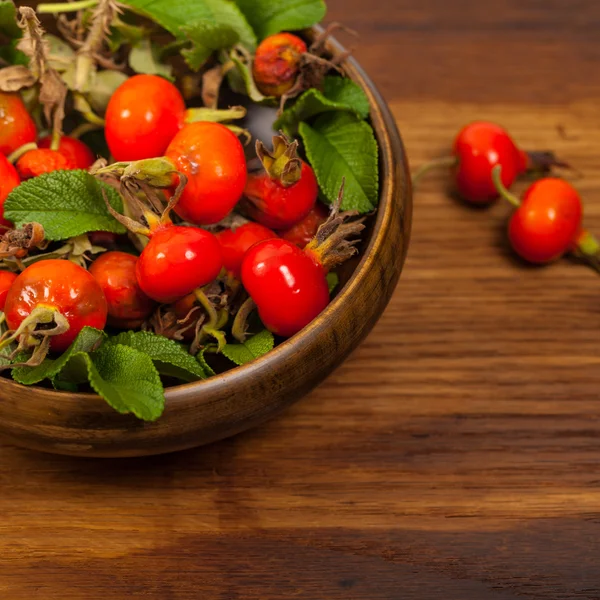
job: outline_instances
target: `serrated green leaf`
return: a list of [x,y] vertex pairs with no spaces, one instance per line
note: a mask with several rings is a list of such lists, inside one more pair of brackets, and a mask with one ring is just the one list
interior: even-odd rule
[[16,8],[12,0],[0,0],[0,33],[1,33],[12,39],[21,38],[22,32],[17,23]]
[[339,284],[339,276],[334,272],[329,272],[326,277],[328,285],[329,293],[332,294]]
[[12,370],[12,375],[14,380],[24,385],[33,385],[45,379],[51,379],[61,371],[73,357],[80,353],[84,353],[92,351],[101,341],[105,335],[102,331],[89,327],[84,327],[71,345],[61,356],[56,359],[47,359],[40,365],[36,367],[18,367]]
[[106,400],[108,404],[121,414],[131,413],[145,421],[155,421],[161,416],[164,410],[165,402],[164,391],[159,374],[149,356],[142,352],[128,346],[108,344],[90,355],[85,354],[88,365],[88,372],[90,384],[95,391]]
[[282,129],[290,136],[294,136],[301,121],[306,121],[320,114],[335,111],[347,111],[353,113],[361,119],[366,119],[369,114],[370,107],[368,98],[362,88],[351,80],[347,78],[336,76],[330,76],[325,78],[322,92],[315,88],[308,90],[289,108],[285,110],[272,127],[277,131]]
[[337,198],[343,179],[345,178],[345,193],[341,208],[345,210],[356,210],[361,213],[367,213],[373,210],[378,203],[379,196],[378,149],[377,143],[371,126],[351,113],[344,112],[322,114],[311,126],[303,121],[300,125],[299,131],[303,141],[308,159],[314,170],[321,188],[327,201],[333,204]]
[[159,75],[170,80],[174,79],[172,74],[173,70],[172,66],[166,63],[161,62],[159,57],[160,53],[160,49],[156,45],[151,43],[149,39],[143,39],[131,49],[129,56],[129,65],[136,73],[154,75]]
[[324,0],[235,0],[237,4],[248,20],[259,38],[262,39],[282,31],[293,31],[308,28],[322,21],[326,13],[326,6]]
[[107,231],[115,233],[125,233],[125,228],[108,212],[102,196],[103,188],[113,208],[121,213],[123,209],[121,198],[115,189],[97,180],[86,171],[78,170],[51,172],[26,181],[13,190],[4,204],[4,213],[6,218],[14,222],[17,227],[26,223],[35,222],[40,223],[44,228],[47,239],[53,241],[63,240],[93,231]]
[[261,332],[249,338],[242,344],[227,344],[223,349],[223,355],[236,364],[240,366],[248,363],[266,354],[274,348],[274,338],[272,333],[266,329]]
[[170,0],[127,0],[126,4],[135,11],[152,19],[179,39],[189,39],[192,43],[192,48],[184,51],[183,53],[190,66],[196,69],[216,50],[227,48],[239,43],[252,52],[256,47],[257,41],[253,30],[240,10],[234,3],[228,0],[196,0],[192,2],[174,2]]
[[183,346],[174,341],[152,333],[143,331],[137,332],[130,331],[121,333],[108,340],[108,344],[118,344],[130,347],[145,353],[152,359],[156,367],[161,374],[179,378],[187,382],[207,378],[206,372],[194,357],[189,354]]

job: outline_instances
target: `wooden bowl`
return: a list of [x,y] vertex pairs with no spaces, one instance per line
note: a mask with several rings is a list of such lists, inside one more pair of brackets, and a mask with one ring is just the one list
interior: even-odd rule
[[[377,215],[372,219],[359,258],[342,272],[342,287],[327,309],[305,329],[259,360],[204,381],[168,388],[166,395],[167,402],[164,414],[156,423],[144,423],[130,416],[119,415],[96,395],[89,393],[70,394],[37,387],[25,387],[7,379],[0,379],[0,437],[19,446],[51,453],[96,457],[126,457],[161,454],[195,447],[234,435],[262,423],[309,392],[326,378],[360,344],[381,316],[397,284],[409,245],[412,201],[407,159],[392,115],[374,85],[355,61],[349,60],[346,68],[348,75],[364,89],[370,100],[372,121],[380,147],[381,197]],[[337,43],[331,43],[331,51],[335,55],[343,50]]]

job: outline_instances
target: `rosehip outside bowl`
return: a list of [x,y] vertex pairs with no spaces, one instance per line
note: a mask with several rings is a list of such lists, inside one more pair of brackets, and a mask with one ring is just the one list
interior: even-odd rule
[[[166,392],[166,408],[162,417],[154,423],[145,423],[129,415],[119,415],[96,394],[59,392],[40,387],[25,387],[6,378],[0,378],[0,435],[4,441],[28,448],[51,453],[95,457],[128,457],[160,454],[191,448],[232,436],[260,424],[298,400],[322,382],[365,338],[382,314],[394,291],[404,264],[410,237],[412,202],[408,163],[399,133],[389,109],[373,84],[354,60],[349,60],[345,66],[347,74],[364,89],[370,99],[372,120],[380,150],[380,201],[377,213],[368,220],[359,255],[341,268],[339,291],[325,311],[303,330],[258,360],[203,381],[168,388]],[[331,42],[328,48],[335,56],[344,50],[337,43]]]

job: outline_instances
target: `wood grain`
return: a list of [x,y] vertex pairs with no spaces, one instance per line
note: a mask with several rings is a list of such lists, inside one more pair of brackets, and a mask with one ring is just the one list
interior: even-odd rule
[[[450,197],[444,175],[428,178],[416,195],[413,236],[407,267],[393,301],[371,336],[323,386],[280,418],[255,431],[200,450],[144,460],[99,461],[49,457],[0,445],[0,597],[14,600],[37,598],[67,600],[139,597],[169,599],[449,599],[600,599],[600,433],[599,280],[592,272],[566,261],[545,269],[524,267],[507,249],[503,231],[508,209],[500,204],[487,211],[469,209]],[[586,224],[600,232],[600,123],[598,77],[600,7],[592,0],[499,0],[492,5],[474,0],[366,3],[358,0],[330,0],[330,18],[343,20],[362,34],[357,56],[389,100],[415,166],[445,151],[458,127],[473,118],[492,118],[505,124],[526,147],[554,147],[583,172],[576,182],[586,201]]]

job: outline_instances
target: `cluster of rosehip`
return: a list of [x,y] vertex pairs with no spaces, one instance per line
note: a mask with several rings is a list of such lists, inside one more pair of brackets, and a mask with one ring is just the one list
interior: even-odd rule
[[[0,271],[0,304],[11,332],[39,331],[40,318],[53,320],[45,313],[32,320],[32,314],[41,307],[66,317],[63,329],[51,339],[52,350],[65,350],[84,326],[138,328],[163,306],[176,316],[178,331],[192,330],[203,310],[204,328],[220,329],[228,318],[206,288],[218,280],[243,290],[269,331],[284,337],[292,336],[319,314],[330,301],[327,272],[355,252],[354,245],[341,239],[340,231],[354,235],[364,227],[358,223],[344,226],[344,216],[318,202],[318,184],[312,167],[297,156],[297,143],[275,135],[271,151],[258,141],[256,150],[264,168],[249,174],[244,148],[235,132],[222,122],[194,121],[177,86],[156,75],[135,75],[124,82],[111,97],[105,116],[105,139],[116,164],[98,164],[90,148],[74,137],[38,139],[37,129],[19,94],[0,93],[0,205],[20,182],[58,170],[85,169],[119,188],[127,197],[131,209],[143,207],[133,218],[112,212],[134,235],[143,238],[140,255],[114,250],[102,254],[87,269],[65,260],[48,259],[35,262],[18,275],[7,270]],[[288,33],[265,39],[257,51],[257,65],[263,52],[265,61],[278,60],[277,45],[291,45]],[[92,242],[108,245],[118,242],[115,236],[99,232],[91,234]],[[280,80],[276,88],[265,91],[282,96],[294,83]],[[237,206],[244,218],[235,222],[236,226],[213,227],[227,222]],[[315,234],[327,220],[331,240]],[[307,46],[297,37],[298,59]],[[135,185],[127,187],[129,174]],[[14,225],[4,219],[5,229]]]
[[[444,166],[452,168],[457,193],[466,201],[475,205],[487,205],[501,197],[510,202],[515,208],[509,222],[508,235],[512,248],[523,259],[534,264],[545,264],[553,262],[568,254],[580,259],[598,270],[600,245],[583,226],[583,210],[581,198],[575,188],[565,179],[549,175],[553,168],[571,168],[568,164],[558,160],[549,152],[527,152],[519,148],[507,132],[495,123],[479,121],[465,126],[458,135],[455,141],[452,155],[432,162],[424,166],[414,175],[413,182],[417,182],[433,168]],[[521,176],[541,176],[524,191],[521,201],[509,191],[514,182]]]

